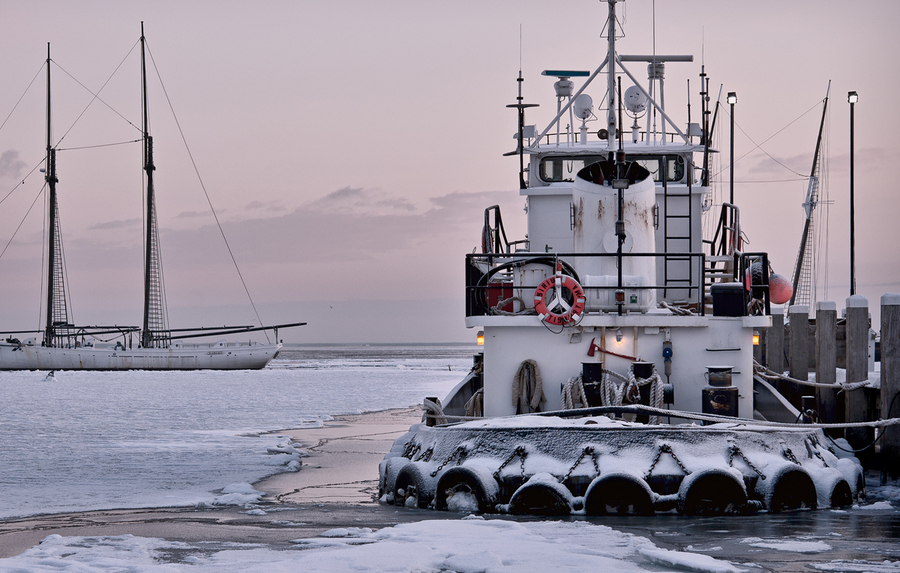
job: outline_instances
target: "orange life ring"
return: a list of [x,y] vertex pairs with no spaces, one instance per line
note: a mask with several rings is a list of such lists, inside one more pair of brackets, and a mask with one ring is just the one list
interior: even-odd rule
[[[584,310],[586,300],[583,288],[573,277],[557,273],[539,284],[535,291],[534,300],[534,307],[540,319],[547,323],[557,325],[563,325],[580,320]],[[553,294],[550,302],[546,301],[548,292]],[[570,291],[569,298],[564,295],[564,290]]]

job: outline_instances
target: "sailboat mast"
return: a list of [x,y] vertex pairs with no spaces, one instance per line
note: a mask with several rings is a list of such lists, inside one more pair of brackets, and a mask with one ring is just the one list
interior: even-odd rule
[[818,200],[818,187],[819,179],[818,174],[819,158],[827,111],[831,82],[829,82],[823,105],[823,109],[809,178],[809,185],[806,200],[803,206],[806,212],[806,216],[792,282],[793,290],[789,305],[800,304],[809,304],[815,302],[808,299],[812,288],[812,266],[813,262],[808,243],[815,210]]
[[141,345],[146,348],[164,344],[168,338],[164,316],[163,299],[160,268],[153,174],[154,170],[152,137],[149,133],[145,46],[145,39],[142,22],[141,29],[142,115],[142,124],[144,159],[144,170],[146,174],[146,221],[143,325],[141,339]]
[[55,332],[54,325],[55,320],[54,305],[57,287],[62,289],[62,285],[56,285],[55,269],[57,264],[57,244],[58,238],[56,233],[57,223],[57,210],[55,150],[52,146],[51,117],[51,97],[50,44],[48,43],[46,64],[47,68],[46,121],[46,148],[45,180],[49,189],[48,214],[47,304],[46,321],[43,344],[48,347],[54,345]]

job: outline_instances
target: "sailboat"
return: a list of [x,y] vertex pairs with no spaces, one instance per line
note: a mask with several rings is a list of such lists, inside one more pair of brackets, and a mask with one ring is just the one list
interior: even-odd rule
[[[154,170],[152,137],[149,133],[146,70],[146,43],[142,27],[141,37],[143,169],[145,173],[146,198],[143,326],[75,326],[70,318],[66,297],[57,196],[56,151],[51,134],[51,64],[49,43],[46,63],[47,97],[45,179],[48,195],[47,205],[48,252],[46,268],[46,315],[43,329],[35,331],[9,331],[0,333],[6,337],[0,344],[0,370],[131,370],[258,369],[265,367],[279,352],[278,330],[307,324],[301,322],[264,326],[233,326],[172,329],[168,327],[158,232],[153,175]],[[271,330],[276,341],[267,343],[218,341],[211,344],[183,344],[182,339],[219,336]],[[97,342],[100,336],[113,336],[116,342]],[[21,340],[14,335],[36,334],[40,336]]]

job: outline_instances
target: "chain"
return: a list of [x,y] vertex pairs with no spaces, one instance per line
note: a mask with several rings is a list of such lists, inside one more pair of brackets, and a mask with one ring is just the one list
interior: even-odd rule
[[653,470],[660,459],[662,454],[666,453],[670,454],[673,459],[685,474],[688,475],[692,473],[691,471],[687,469],[674,453],[670,445],[666,444],[661,444],[656,455],[644,477],[645,480],[651,477]]
[[493,474],[494,478],[498,480],[501,472],[515,457],[520,456],[521,460],[520,465],[522,474],[524,477],[524,467],[525,459],[527,455],[526,447],[521,445],[516,447],[512,453],[497,469]]
[[729,455],[728,463],[731,468],[733,465],[733,460],[735,455],[740,456],[743,460],[762,480],[766,480],[766,476],[757,468],[753,465],[747,457],[740,449],[737,445],[731,444]]
[[797,459],[789,447],[783,447],[783,457],[788,460],[795,464],[802,465]]
[[428,462],[430,461],[433,454],[433,445],[426,450],[422,453],[422,455],[419,459],[419,461]]
[[589,453],[593,462],[598,475],[600,474],[596,459],[594,457],[594,448],[591,446],[585,446],[578,458],[570,468],[563,478],[559,480],[559,483],[564,483],[571,475],[575,469]]
[[421,448],[421,444],[417,443],[413,440],[412,440],[406,444],[402,457],[412,460],[415,455],[419,452]]
[[438,468],[431,473],[431,477],[435,477],[446,465],[450,463],[453,459],[458,457],[457,465],[461,464],[465,456],[466,452],[466,447],[463,445],[459,445],[456,449],[443,463],[438,466]]
[[811,439],[804,440],[807,447],[808,452],[814,455],[822,461],[825,466],[828,467],[828,463],[827,463],[817,447],[816,447]]

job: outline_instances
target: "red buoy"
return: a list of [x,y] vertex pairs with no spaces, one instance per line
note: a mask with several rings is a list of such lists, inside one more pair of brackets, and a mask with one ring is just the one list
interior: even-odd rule
[[770,302],[776,304],[784,304],[789,302],[793,294],[793,289],[791,284],[785,276],[773,273],[769,275],[769,288]]

